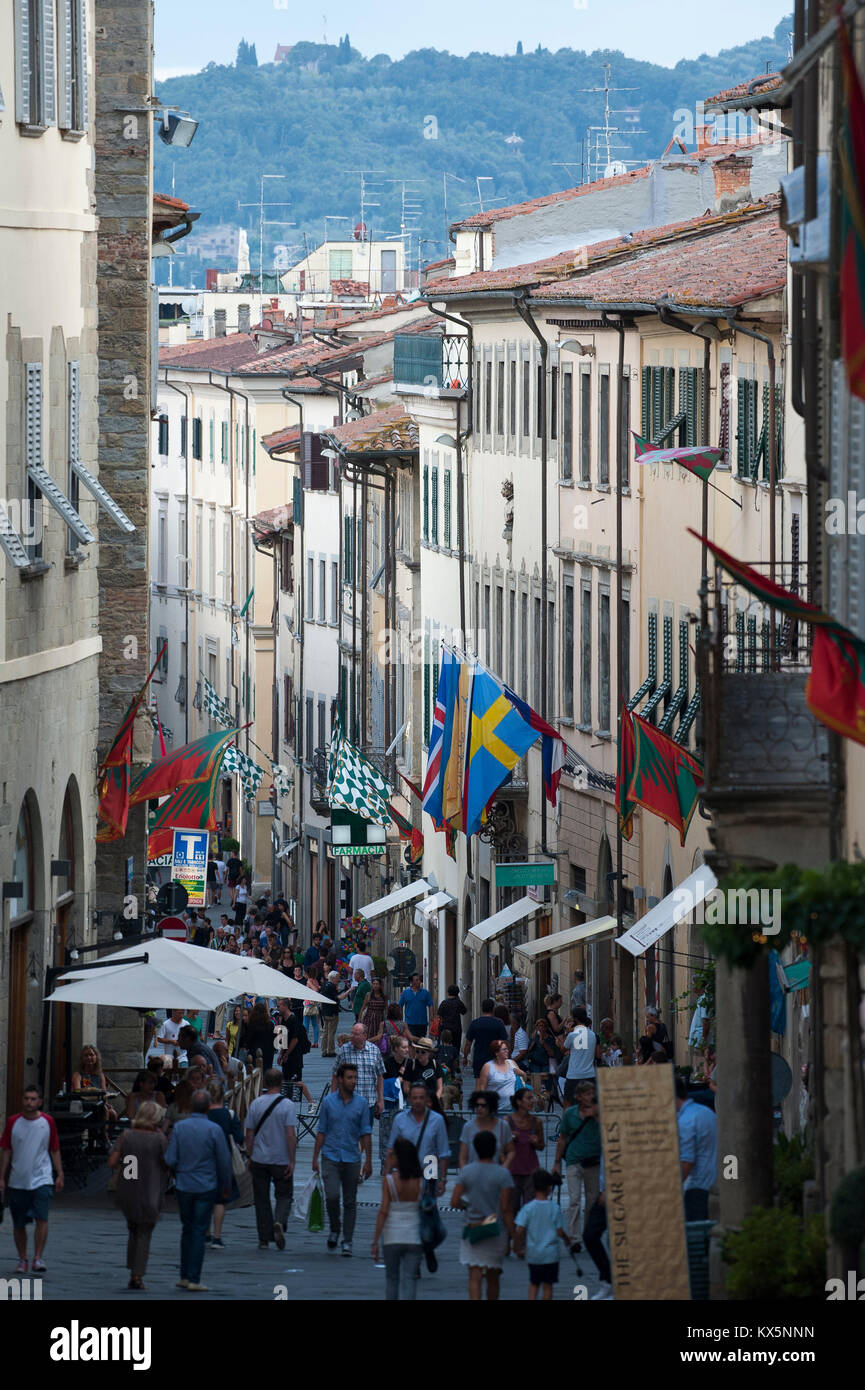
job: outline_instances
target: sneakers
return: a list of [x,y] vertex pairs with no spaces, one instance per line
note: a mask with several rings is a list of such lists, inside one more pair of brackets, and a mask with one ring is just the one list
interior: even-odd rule
[[213,1242],[212,1234],[207,1234],[205,1237],[205,1246],[208,1247],[212,1246]]
[[190,1285],[188,1279],[180,1279],[176,1284],[176,1288],[183,1289],[188,1289]]
[[274,1238],[276,1246],[279,1250],[283,1250],[285,1247],[285,1239],[283,1227],[281,1223],[275,1221],[274,1226]]
[[314,1102],[310,1101],[307,1108],[307,1113],[310,1115],[315,1114],[316,1110],[316,1106]]
[[34,1259],[32,1266],[32,1272],[39,1274],[45,1273],[47,1270],[45,1263],[40,1259]]
[[205,1292],[209,1291],[209,1286],[206,1286],[200,1283],[187,1283],[186,1287],[189,1292]]
[[350,1257],[352,1256],[352,1244],[348,1241],[343,1241],[341,1253],[343,1256]]
[[259,1241],[258,1246],[259,1250],[268,1249],[268,1242],[264,1241]]
[[[327,1249],[330,1251],[335,1251],[337,1247],[339,1239],[339,1234],[331,1232],[327,1239]],[[26,1271],[26,1262],[24,1262],[25,1266],[25,1273]]]
[[591,1301],[613,1301],[614,1296],[611,1283],[602,1280],[597,1294],[593,1295]]
[[226,1248],[224,1243],[221,1238],[214,1238],[210,1243],[210,1248],[217,1250],[223,1250]]
[[[29,1267],[28,1259],[24,1258],[19,1260],[16,1266],[16,1273],[21,1274],[27,1274]],[[336,1243],[334,1238],[334,1248]],[[330,1242],[328,1242],[329,1246]]]

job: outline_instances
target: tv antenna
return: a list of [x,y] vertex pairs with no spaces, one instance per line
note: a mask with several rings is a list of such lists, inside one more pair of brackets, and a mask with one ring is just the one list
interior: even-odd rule
[[280,219],[264,219],[265,208],[290,206],[290,202],[286,201],[264,204],[264,186],[266,180],[283,180],[288,176],[280,174],[261,174],[260,179],[260,198],[258,203],[238,203],[238,208],[259,207],[259,323],[263,317],[263,263],[264,241],[264,227],[268,225],[275,225],[291,227],[297,225],[293,222]]
[[[612,136],[624,134],[621,129],[611,123],[611,116],[618,114],[632,114],[635,108],[613,109],[610,104],[610,97],[612,93],[634,92],[640,89],[635,87],[619,88],[610,86],[611,65],[608,61],[603,64],[604,76],[604,86],[580,90],[585,94],[604,93],[604,125],[588,127],[589,158],[588,163],[589,182],[596,175],[601,163],[601,148],[604,152],[603,167],[608,167],[612,161],[612,150],[626,148],[621,143],[613,140]],[[592,133],[595,138],[595,158],[592,160]],[[628,134],[642,134],[647,132],[641,130],[630,130]],[[636,164],[640,161],[621,161],[627,164]]]

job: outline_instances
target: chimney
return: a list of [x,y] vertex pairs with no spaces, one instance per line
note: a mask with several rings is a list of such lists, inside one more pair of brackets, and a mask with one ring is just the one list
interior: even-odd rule
[[249,304],[242,304],[238,306],[238,323],[237,328],[239,334],[248,334],[250,330],[250,308]]
[[226,336],[226,311],[223,307],[214,310],[214,333],[215,337],[219,337]]
[[695,131],[697,150],[700,151],[709,147],[712,143],[710,136],[712,127],[707,124],[696,125]]

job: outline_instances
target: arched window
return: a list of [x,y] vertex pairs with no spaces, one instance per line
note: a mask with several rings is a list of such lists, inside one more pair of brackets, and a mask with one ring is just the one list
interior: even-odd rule
[[14,919],[32,911],[34,906],[34,859],[32,830],[29,810],[26,801],[22,803],[17,826],[12,874],[13,881],[21,882],[23,890],[22,897],[10,900],[10,919]]

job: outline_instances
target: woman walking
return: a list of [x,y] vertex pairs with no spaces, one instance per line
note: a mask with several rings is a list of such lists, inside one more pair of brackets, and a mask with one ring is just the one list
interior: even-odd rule
[[[318,1001],[303,1001],[303,1022],[311,1047],[319,1047],[319,1023],[320,1005]],[[307,988],[320,993],[320,986],[318,980],[314,977],[307,980]]]
[[524,1204],[534,1200],[533,1175],[539,1168],[538,1153],[544,1149],[545,1141],[542,1123],[539,1118],[533,1115],[534,1093],[530,1087],[524,1087],[514,1095],[513,1103],[514,1113],[508,1118],[513,1140],[513,1151],[505,1162],[514,1180],[513,1207],[515,1215]]
[[474,1155],[472,1147],[475,1137],[482,1132],[490,1133],[494,1140],[494,1157],[500,1163],[505,1162],[513,1148],[513,1138],[508,1124],[504,1119],[498,1117],[498,1094],[478,1090],[470,1097],[469,1106],[475,1116],[463,1126],[460,1137],[459,1168],[474,1160]]
[[228,1047],[230,1057],[236,1056],[239,1045],[239,1038],[242,1025],[242,1009],[239,1004],[234,1006],[231,1021],[227,1024],[226,1031],[226,1040]]
[[274,1035],[274,1027],[264,1001],[258,1000],[252,1010],[247,1028],[245,1045],[249,1056],[256,1062],[257,1052],[261,1050],[263,1071],[265,1072],[272,1068],[275,1048]]
[[382,981],[379,977],[374,975],[371,982],[371,991],[367,998],[359,1020],[367,1029],[368,1041],[378,1045],[383,1035],[385,1026],[385,1018],[388,1007],[388,1001],[383,989]]
[[[225,1085],[221,1080],[215,1079],[208,1083],[207,1088],[210,1098],[210,1107],[206,1117],[221,1128],[227,1140],[233,1139],[238,1148],[242,1148],[244,1140],[243,1130],[236,1114],[225,1105]],[[227,1203],[221,1201],[214,1204],[212,1222],[212,1237],[207,1240],[211,1249],[224,1250],[225,1246],[221,1238]],[[237,1201],[240,1195],[236,1180],[232,1173],[230,1202]]]
[[391,1301],[415,1301],[422,1251],[420,1239],[419,1202],[422,1185],[422,1172],[416,1146],[409,1140],[397,1137],[392,1146],[397,1170],[384,1176],[382,1194],[371,1250],[374,1261],[378,1259],[379,1244],[381,1240],[386,1271],[386,1300]]
[[479,1089],[496,1093],[499,1099],[499,1113],[505,1113],[509,1110],[518,1082],[525,1083],[525,1073],[510,1059],[508,1044],[499,1038],[489,1043],[490,1059],[483,1067],[479,1079]]
[[514,1237],[514,1221],[511,1209],[511,1192],[515,1183],[507,1168],[495,1162],[496,1141],[492,1133],[480,1132],[473,1139],[474,1160],[460,1169],[459,1178],[452,1195],[450,1205],[455,1208],[467,1207],[467,1222],[463,1230],[460,1248],[460,1263],[468,1268],[470,1301],[481,1301],[485,1279],[488,1300],[498,1300],[501,1269],[508,1249],[508,1241]]
[[[129,1129],[120,1135],[108,1159],[108,1167],[113,1170],[122,1165],[116,1190],[117,1205],[127,1221],[128,1237],[126,1264],[130,1274],[128,1289],[144,1292],[143,1277],[146,1271],[152,1232],[160,1216],[168,1175],[164,1160],[167,1139],[158,1127],[162,1123],[163,1111],[155,1102],[147,1101],[140,1104]],[[123,1162],[129,1156],[136,1161],[128,1166]]]

